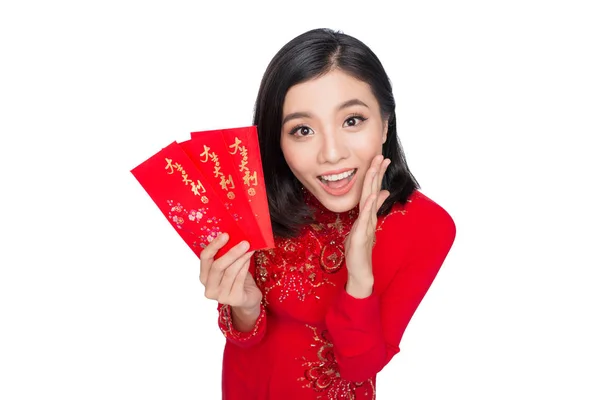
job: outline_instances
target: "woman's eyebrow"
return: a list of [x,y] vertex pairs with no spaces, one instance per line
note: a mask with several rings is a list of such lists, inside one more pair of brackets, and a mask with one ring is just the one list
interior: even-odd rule
[[[282,126],[286,124],[290,120],[302,118],[308,118],[308,119],[312,118],[312,114],[305,112],[296,112],[288,114],[284,117],[282,122]],[[364,102],[358,99],[350,99],[340,104],[337,108],[338,112],[339,111],[352,106],[363,106],[369,108]]]
[[339,105],[337,109],[338,109],[338,111],[349,107],[359,105],[359,106],[363,106],[367,108],[370,108],[364,102],[358,99],[353,99],[346,101]]
[[313,118],[311,114],[307,112],[296,112],[286,115],[282,122],[282,126],[286,124],[286,122],[287,122],[293,119],[304,118],[309,118],[307,119]]

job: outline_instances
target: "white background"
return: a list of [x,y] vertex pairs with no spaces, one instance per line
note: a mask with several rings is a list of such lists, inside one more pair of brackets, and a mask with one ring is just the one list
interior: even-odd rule
[[598,137],[600,133],[600,15],[594,1],[396,1],[394,10],[378,1],[303,1],[293,3],[169,1],[102,1],[3,2],[0,8],[0,234],[0,399],[219,399],[223,339],[216,325],[216,304],[205,299],[198,279],[199,263],[128,171],[173,140],[185,140],[190,131],[249,125],[261,75],[275,52],[296,35],[316,27],[330,27],[360,38],[378,54],[391,78],[396,95],[399,134],[412,169],[426,194],[451,212],[458,230],[456,242],[437,278],[408,327],[399,353],[378,377],[378,399],[600,399],[598,253]]

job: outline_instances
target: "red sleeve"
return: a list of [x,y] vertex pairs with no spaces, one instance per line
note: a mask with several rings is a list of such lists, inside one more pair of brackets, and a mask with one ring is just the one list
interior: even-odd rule
[[[227,340],[228,341],[241,347],[250,347],[260,342],[264,336],[266,331],[267,321],[266,309],[262,301],[261,303],[259,316],[252,330],[248,332],[241,332],[235,329],[233,325],[231,306],[219,303],[217,308],[219,316],[218,321],[218,325]],[[254,257],[252,257],[249,271],[254,277],[255,266]]]
[[224,305],[219,303],[218,306],[219,315],[218,324],[225,337],[228,341],[241,347],[249,347],[260,342],[264,336],[266,329],[266,311],[264,305],[261,303],[261,311],[253,329],[248,332],[240,332],[233,327],[231,309],[230,305]]
[[399,343],[409,322],[436,276],[454,241],[456,230],[453,220],[446,211],[423,195],[407,206],[406,211],[389,217],[377,238],[378,243],[383,251],[383,255],[373,260],[375,283],[373,294],[366,299],[355,299],[344,290],[340,291],[326,317],[326,323],[332,339],[333,348],[339,367],[341,377],[347,380],[359,382],[371,378],[383,368],[399,350]]

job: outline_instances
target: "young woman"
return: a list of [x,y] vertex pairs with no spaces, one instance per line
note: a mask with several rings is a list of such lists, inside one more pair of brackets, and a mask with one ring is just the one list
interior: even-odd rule
[[201,252],[200,280],[205,287],[205,297],[218,301],[219,325],[227,339],[224,353],[222,385],[224,399],[375,399],[375,376],[399,350],[399,343],[410,320],[435,277],[454,241],[455,225],[446,211],[422,193],[408,168],[396,131],[395,103],[388,77],[376,55],[364,44],[351,36],[325,29],[315,29],[294,38],[276,54],[264,74],[256,102],[254,123],[257,127],[276,248],[248,253],[249,243],[242,242],[216,260],[214,255],[229,239],[223,233]]

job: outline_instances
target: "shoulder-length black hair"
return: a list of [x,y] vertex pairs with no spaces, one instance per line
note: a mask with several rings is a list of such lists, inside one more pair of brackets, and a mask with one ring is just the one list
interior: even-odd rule
[[280,145],[283,104],[288,89],[294,85],[319,77],[334,69],[339,69],[359,80],[369,84],[373,93],[379,104],[382,118],[388,122],[387,139],[383,145],[382,154],[391,160],[381,187],[389,191],[390,195],[378,212],[381,216],[389,213],[394,203],[405,203],[414,190],[420,187],[409,169],[396,130],[395,102],[390,81],[380,61],[368,46],[354,37],[328,29],[313,29],[296,37],[282,47],[269,64],[262,78],[255,105],[253,124],[257,126],[264,175],[273,231],[277,237],[294,237],[310,215],[310,211],[305,203],[301,185],[286,163]]

